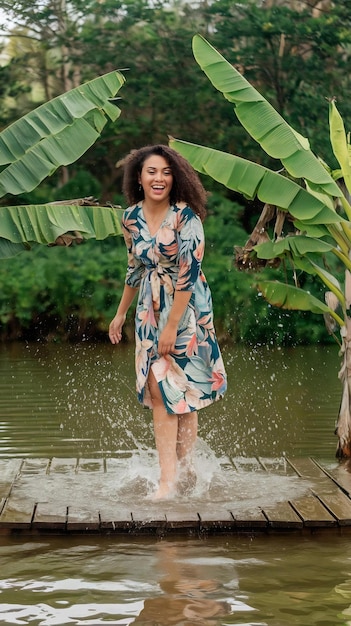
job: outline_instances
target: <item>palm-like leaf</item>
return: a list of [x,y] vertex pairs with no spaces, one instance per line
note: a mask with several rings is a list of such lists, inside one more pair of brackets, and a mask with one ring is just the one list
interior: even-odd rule
[[187,159],[198,172],[208,175],[228,188],[238,192],[251,199],[257,197],[264,203],[276,205],[287,211],[295,218],[307,225],[331,224],[341,222],[342,219],[334,210],[293,181],[262,166],[236,156],[210,148],[171,138],[169,144]]
[[[264,204],[263,211],[251,236],[236,258],[246,267],[256,267],[251,254],[270,261],[287,256],[297,268],[319,277],[327,288],[326,301],[331,307],[298,287],[272,281],[264,281],[258,286],[265,298],[273,305],[288,309],[309,311],[323,315],[330,333],[334,332],[336,323],[340,326],[343,360],[339,376],[343,383],[343,395],[336,432],[339,439],[337,455],[351,457],[351,377],[350,372],[351,320],[348,313],[351,301],[351,205],[327,168],[311,151],[308,140],[295,132],[254,87],[202,37],[197,35],[193,39],[193,48],[195,59],[216,88],[234,105],[234,110],[242,125],[270,156],[281,161],[287,174],[297,181],[301,179],[301,186],[283,176],[234,156],[173,139],[170,144],[187,159],[197,171],[209,175],[226,186],[250,198],[258,197]],[[332,100],[330,104],[330,137],[334,153],[340,164],[340,171],[334,174],[335,178],[342,176],[349,194],[351,189],[351,147],[341,118]],[[344,286],[313,259],[331,251],[345,265],[345,282]],[[282,213],[281,208],[293,217],[297,236],[282,237]],[[277,210],[273,241],[257,244],[268,237],[266,230],[275,206]],[[339,218],[334,210],[339,203],[346,213],[346,219]],[[341,304],[343,319],[335,311]],[[319,240],[327,235],[331,245]]]
[[[120,72],[114,71],[86,83],[44,104],[11,125],[0,133],[0,164],[3,168],[0,174],[0,197],[9,194],[15,195],[33,190],[44,179],[55,172],[58,167],[75,162],[98,138],[108,119],[115,120],[120,116],[120,110],[112,102],[125,80]],[[89,206],[68,201],[62,205],[16,206],[0,207],[0,258],[9,257],[31,247],[34,243],[45,244],[53,244],[61,235],[66,235],[66,242],[70,237],[69,233],[79,232],[81,237],[85,239],[94,237],[101,239],[121,233],[120,223],[116,211],[110,207]]]
[[196,60],[217,90],[222,92],[226,99],[235,104],[235,112],[242,125],[270,156],[280,160],[290,175],[296,178],[306,178],[313,187],[319,188],[327,193],[338,197],[342,195],[336,183],[310,149],[308,140],[297,133],[247,80],[210,44],[201,35],[195,35],[193,39],[193,51]]
[[329,115],[330,137],[333,151],[339,163],[344,181],[349,193],[351,193],[351,174],[350,151],[350,147],[345,130],[343,121],[336,107],[334,99],[329,105]]
[[324,241],[301,235],[297,236],[291,236],[283,238],[275,242],[269,241],[262,243],[254,248],[257,253],[259,258],[264,259],[271,259],[277,257],[284,257],[288,252],[293,256],[304,257],[308,254],[324,254],[334,250],[334,246]]
[[226,99],[235,104],[234,112],[242,125],[270,156],[281,161],[288,172],[295,178],[307,178],[311,186],[321,189],[331,195],[340,196],[341,192],[333,179],[310,149],[308,140],[295,131],[248,81],[205,39],[198,34],[193,39],[193,50],[196,61],[215,87],[222,92]]
[[0,259],[12,256],[31,247],[33,243],[48,245],[53,245],[58,239],[64,235],[67,241],[76,237],[75,233],[79,233],[78,240],[94,238],[101,240],[108,237],[121,234],[121,215],[122,211],[111,207],[95,206],[85,206],[73,204],[63,204],[53,205],[38,205],[11,207],[4,207],[0,208],[1,224],[0,251]]
[[0,134],[0,164],[4,166],[0,174],[0,198],[8,193],[15,195],[33,190],[45,178],[53,173],[59,166],[73,163],[97,140],[108,118],[116,120],[120,114],[120,109],[110,102],[116,95],[125,80],[120,72],[114,71],[82,85],[44,104],[11,125]]
[[299,288],[276,281],[264,281],[258,285],[261,292],[270,303],[280,308],[291,310],[299,310],[310,311],[314,313],[323,315],[328,314],[332,316],[339,324],[343,324],[343,320],[336,314],[334,310],[330,308],[324,303],[309,293]]

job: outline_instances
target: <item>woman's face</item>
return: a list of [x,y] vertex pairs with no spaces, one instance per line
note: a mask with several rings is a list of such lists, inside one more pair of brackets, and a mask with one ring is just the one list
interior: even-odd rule
[[139,182],[142,186],[144,191],[145,200],[151,203],[163,203],[167,200],[168,202],[173,183],[173,177],[171,169],[168,163],[164,157],[157,155],[150,155],[144,162],[141,173],[139,177]]

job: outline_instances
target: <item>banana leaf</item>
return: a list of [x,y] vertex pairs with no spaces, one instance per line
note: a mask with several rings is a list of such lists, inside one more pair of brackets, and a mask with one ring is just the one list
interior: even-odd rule
[[310,258],[305,257],[301,258],[296,257],[298,258],[294,258],[294,263],[295,267],[305,272],[315,276],[318,276],[329,291],[333,293],[336,297],[339,303],[345,308],[346,301],[343,289],[340,283],[332,274],[316,263]]
[[280,308],[291,310],[301,310],[324,315],[328,314],[332,316],[340,326],[344,326],[344,321],[329,307],[324,303],[309,293],[299,288],[276,281],[261,281],[258,286],[265,299],[271,304]]
[[323,254],[332,251],[336,247],[326,242],[301,235],[285,237],[275,242],[267,241],[254,247],[258,257],[262,259],[271,259],[282,256],[285,256],[287,252],[291,253],[295,257],[304,256],[311,253],[316,253]]
[[62,235],[72,234],[71,238],[76,239],[75,233],[79,232],[79,239],[89,239],[94,238],[101,240],[111,236],[122,235],[121,220],[122,210],[104,206],[50,205],[37,205],[10,207],[0,207],[0,258],[9,257],[31,248],[33,244],[53,245]]
[[115,97],[125,80],[120,72],[114,71],[86,83],[44,104],[15,122],[0,133],[0,165],[4,166],[0,174],[0,197],[9,194],[16,195],[33,190],[43,179],[52,174],[60,166],[75,162],[96,141],[109,118],[114,121],[120,116],[120,109],[111,102]]
[[343,121],[336,107],[334,99],[329,104],[329,115],[330,139],[334,154],[341,168],[342,175],[348,192],[351,193],[351,174],[350,151],[350,146],[347,140],[347,136],[345,130]]
[[206,147],[179,140],[171,137],[168,144],[185,157],[198,172],[208,175],[228,188],[238,192],[251,199],[257,197],[264,203],[271,204],[287,211],[302,224],[306,221],[307,225],[321,225],[337,223],[344,220],[335,211],[293,181],[262,166],[234,155]]
[[324,167],[310,149],[308,140],[296,132],[248,81],[210,44],[201,35],[195,35],[193,39],[193,52],[196,60],[216,89],[220,91],[228,101],[235,104],[234,111],[240,122],[250,135],[260,144],[267,154],[274,158],[279,159],[292,177],[306,179],[313,188],[321,190],[332,196],[340,197],[342,194],[338,186]]

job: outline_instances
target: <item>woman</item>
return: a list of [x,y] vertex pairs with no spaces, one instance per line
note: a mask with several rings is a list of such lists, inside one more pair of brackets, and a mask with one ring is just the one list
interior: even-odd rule
[[154,498],[159,499],[172,495],[176,487],[196,480],[192,466],[192,454],[196,443],[198,422],[197,411],[221,397],[226,389],[226,376],[213,325],[211,294],[201,267],[204,250],[203,220],[205,216],[206,193],[197,175],[189,163],[174,150],[162,144],[132,151],[125,161],[123,191],[130,206],[123,214],[123,231],[128,253],[128,266],[124,289],[116,314],[110,324],[109,336],[113,345],[120,342],[127,311],[139,291],[135,317],[136,333],[136,370],[138,399],[145,406],[152,408],[156,446],[160,467],[160,482]]

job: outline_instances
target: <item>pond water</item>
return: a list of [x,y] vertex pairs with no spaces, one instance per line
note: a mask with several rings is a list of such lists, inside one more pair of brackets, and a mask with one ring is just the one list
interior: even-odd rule
[[[351,543],[349,534],[335,531],[304,535],[177,537],[164,538],[117,536],[0,536],[0,624],[54,625],[59,624],[141,624],[146,626],[245,625],[286,626],[295,625],[351,625]],[[84,343],[77,345],[10,344],[0,347],[0,458],[49,457],[74,457],[91,458],[125,456],[134,498],[140,481],[147,475],[152,483],[157,469],[150,412],[140,407],[135,399],[133,347]],[[228,458],[249,457],[313,456],[332,466],[336,464],[334,430],[341,390],[337,375],[340,360],[337,347],[322,347],[281,349],[224,347],[223,353],[229,377],[229,389],[225,399],[200,413],[200,434],[197,455],[198,470],[209,479]],[[273,497],[274,485],[251,472],[247,497]]]

